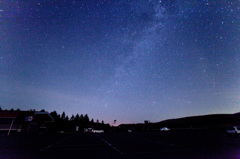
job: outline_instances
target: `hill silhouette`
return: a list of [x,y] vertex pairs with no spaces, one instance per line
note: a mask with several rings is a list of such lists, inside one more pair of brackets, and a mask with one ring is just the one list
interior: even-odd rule
[[234,114],[214,114],[197,116],[193,116],[175,119],[170,119],[155,123],[152,124],[153,127],[161,127],[165,126],[175,128],[220,128],[235,125],[239,125],[240,123],[240,113],[236,113]]
[[154,130],[159,129],[163,127],[168,127],[174,129],[224,129],[230,126],[236,125],[240,125],[240,111],[239,113],[231,114],[214,114],[195,116],[185,117],[181,118],[164,120],[159,122],[154,123],[142,124],[123,124],[119,125],[119,129],[124,129],[143,130]]

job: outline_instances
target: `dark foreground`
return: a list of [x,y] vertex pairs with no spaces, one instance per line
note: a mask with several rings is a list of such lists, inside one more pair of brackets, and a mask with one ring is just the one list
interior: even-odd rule
[[171,158],[187,158],[191,159],[196,158],[196,159],[207,158],[236,159],[240,158],[240,137],[232,136],[228,136],[224,131],[196,130],[187,131],[154,132],[113,133],[97,134],[75,134],[41,135],[21,135],[13,134],[9,136],[0,136],[0,158],[14,159],[43,158],[54,158],[58,159],[63,158],[100,159],[119,159],[117,158],[126,159],[149,159],[147,158],[155,159],[164,158],[162,159]]

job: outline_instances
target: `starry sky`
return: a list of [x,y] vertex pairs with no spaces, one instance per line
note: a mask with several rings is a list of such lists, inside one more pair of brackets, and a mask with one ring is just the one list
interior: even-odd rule
[[90,118],[98,119],[110,123],[117,119],[117,124],[124,123],[141,123],[145,120],[156,122],[167,119],[189,116],[216,113],[233,113],[240,112],[240,0],[223,0],[219,1],[211,0],[87,0],[33,0],[29,1],[11,0],[0,0],[0,104],[3,109],[18,108],[22,110],[34,109],[39,110],[44,109],[50,112],[55,110],[59,113],[64,111],[70,116],[77,113],[82,114],[88,114]]

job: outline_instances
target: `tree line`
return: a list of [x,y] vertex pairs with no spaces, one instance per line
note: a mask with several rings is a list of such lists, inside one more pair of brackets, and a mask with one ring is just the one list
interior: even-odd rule
[[[84,130],[84,128],[91,128],[99,130],[104,130],[105,132],[109,131],[110,127],[110,125],[109,124],[105,124],[103,120],[101,122],[97,119],[95,122],[93,118],[90,120],[88,114],[82,115],[84,114],[79,114],[73,115],[70,117],[64,112],[63,112],[60,114],[57,113],[57,111],[53,111],[49,114],[53,117],[54,121],[53,123],[47,123],[46,125],[50,132],[62,132],[60,131],[69,132],[83,132]],[[10,111],[16,112],[21,111],[18,107],[15,111],[13,108],[9,110],[6,109],[4,110],[0,107],[0,111]],[[26,111],[37,111],[34,109],[30,109]],[[45,112],[45,110],[43,109],[39,111],[41,112]]]
[[105,124],[103,120],[100,123],[98,119],[97,118],[96,123],[92,118],[91,121],[86,113],[85,115],[81,114],[79,116],[78,112],[75,116],[73,115],[69,118],[64,111],[61,115],[54,111],[49,114],[54,118],[54,123],[52,126],[53,129],[59,131],[68,131],[73,132],[71,131],[76,131],[76,127],[78,127],[78,131],[81,132],[85,131],[84,130],[84,128],[88,128],[99,129],[107,131],[109,130],[110,126],[109,124]]

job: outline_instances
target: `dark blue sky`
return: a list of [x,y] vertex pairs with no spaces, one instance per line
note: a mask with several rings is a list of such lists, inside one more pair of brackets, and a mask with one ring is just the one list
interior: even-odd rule
[[0,104],[3,109],[15,108],[26,109],[45,109],[49,111],[57,110],[60,114],[64,110],[68,115],[77,114],[87,114],[92,118],[111,123],[116,119],[118,124],[142,122],[148,120],[154,122],[166,119],[186,116],[216,113],[232,113],[239,112],[240,105],[240,60],[240,1],[228,1],[202,0],[196,1],[158,0],[101,0],[57,1],[33,0],[29,1],[3,0],[0,5]]

